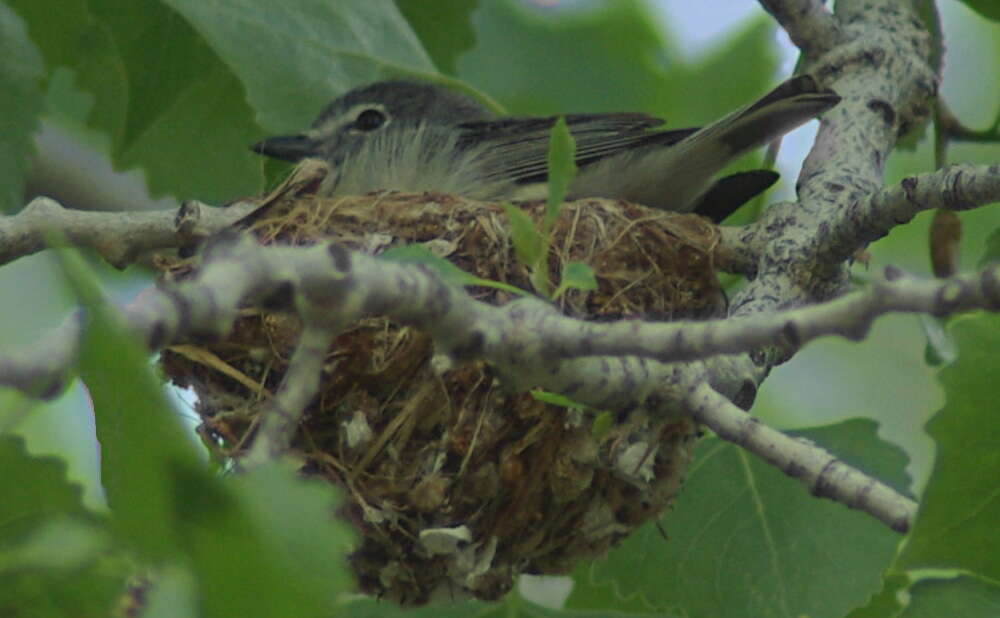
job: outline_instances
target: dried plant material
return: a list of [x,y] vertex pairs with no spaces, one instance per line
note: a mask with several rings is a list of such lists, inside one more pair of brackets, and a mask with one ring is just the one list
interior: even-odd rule
[[212,352],[204,348],[192,345],[176,345],[167,347],[169,351],[187,358],[193,362],[201,364],[216,371],[221,374],[232,378],[254,393],[260,393],[267,397],[271,397],[272,393],[231,365],[225,362]]
[[962,233],[962,224],[956,212],[950,211],[936,210],[931,224],[929,235],[929,246],[932,268],[935,276],[939,278],[948,278],[957,273],[958,267],[960,244]]
[[[349,503],[342,511],[357,527],[363,541],[350,558],[362,590],[411,604],[424,603],[443,586],[455,597],[465,592],[481,599],[497,599],[507,592],[519,573],[566,573],[581,559],[602,554],[638,526],[661,513],[679,491],[698,428],[689,418],[654,420],[638,409],[593,432],[595,413],[542,403],[530,394],[507,392],[483,362],[434,371],[434,348],[427,335],[382,318],[368,318],[342,331],[329,350],[319,395],[310,406],[291,448],[305,463],[303,470],[344,488]],[[556,283],[566,261],[582,261],[594,269],[598,285],[595,291],[568,290],[558,301],[565,314],[588,319],[640,318],[661,319],[716,317],[724,310],[724,297],[718,286],[709,256],[718,236],[715,226],[700,217],[661,212],[628,203],[605,200],[583,200],[565,205],[555,226],[548,264],[550,280]],[[356,197],[285,196],[247,225],[263,244],[305,245],[333,239],[357,251],[376,253],[419,242],[474,276],[528,289],[530,273],[515,260],[503,208],[439,194],[382,193]],[[204,345],[192,342],[163,354],[163,370],[178,384],[191,385],[198,394],[203,435],[211,435],[221,456],[239,457],[252,441],[258,415],[266,408],[247,384],[274,391],[280,382],[299,333],[299,319],[291,313],[247,311],[226,340]],[[510,292],[490,287],[469,287],[470,293],[483,302],[501,304],[513,298]],[[544,213],[544,204],[520,205],[536,222]],[[169,276],[183,277],[192,266],[181,262],[169,267]],[[191,354],[191,346],[201,346],[211,357]]]

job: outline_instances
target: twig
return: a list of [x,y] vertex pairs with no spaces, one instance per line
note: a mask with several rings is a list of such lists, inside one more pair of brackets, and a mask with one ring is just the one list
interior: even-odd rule
[[[104,259],[117,268],[123,268],[135,260],[141,252],[187,245],[187,239],[178,238],[177,220],[178,212],[171,209],[145,212],[103,212],[71,210],[48,198],[41,197],[33,200],[16,215],[0,217],[0,265],[48,248],[46,232],[55,229],[63,234],[71,247],[93,247]],[[205,236],[227,227],[254,208],[249,204],[243,203],[224,208],[212,207],[192,202],[182,206],[181,213],[197,213],[197,225],[200,235]],[[186,230],[190,230],[191,224],[188,220]]]
[[839,460],[814,444],[788,436],[765,425],[739,409],[705,383],[700,383],[685,400],[695,419],[710,428],[720,437],[742,447],[805,484],[813,495],[832,500],[867,513],[901,534],[907,532],[916,514],[917,504],[886,485]]

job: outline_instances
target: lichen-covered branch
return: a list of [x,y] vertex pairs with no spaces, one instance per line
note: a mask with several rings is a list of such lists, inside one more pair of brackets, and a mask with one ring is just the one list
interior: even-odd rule
[[28,349],[22,351],[4,350],[0,353],[0,385],[16,388],[26,395],[43,399],[55,398],[65,387],[67,378],[71,377],[71,373],[77,354],[82,335],[81,312],[74,312],[58,327],[36,342]]
[[[813,74],[843,97],[841,103],[823,116],[814,146],[804,162],[797,184],[798,202],[773,206],[741,238],[756,250],[743,252],[757,255],[756,277],[731,300],[731,315],[746,315],[825,300],[842,294],[849,289],[849,279],[843,258],[829,259],[831,255],[848,256],[863,248],[869,240],[885,233],[876,227],[863,230],[851,225],[854,204],[867,203],[882,187],[883,167],[899,136],[927,120],[939,78],[931,64],[932,44],[912,3],[893,0],[839,0],[828,31],[836,33],[836,43],[828,48],[803,46],[803,70]],[[793,30],[823,19],[815,2],[784,0],[766,3],[766,7]],[[853,228],[854,235],[829,232]]]
[[[483,359],[494,365],[514,389],[540,387],[559,392],[585,404],[602,409],[644,405],[650,393],[675,380],[682,371],[675,363],[707,360],[717,355],[744,353],[761,346],[782,344],[796,347],[818,337],[833,334],[860,340],[876,317],[889,312],[921,312],[940,316],[975,309],[1000,309],[1000,266],[987,267],[982,273],[943,280],[916,280],[890,268],[867,289],[823,304],[764,315],[699,322],[650,323],[638,320],[598,324],[567,317],[539,298],[523,298],[498,307],[473,300],[459,288],[446,285],[430,270],[353,253],[334,243],[310,248],[261,247],[249,238],[220,238],[205,251],[203,268],[190,280],[142,294],[126,311],[127,322],[154,350],[188,333],[224,334],[232,325],[239,307],[286,289],[292,291],[301,316],[317,316],[308,321],[302,344],[301,372],[311,372],[305,384],[315,384],[314,361],[339,326],[367,315],[383,315],[425,331],[433,337],[438,351],[456,361]],[[65,341],[49,350],[37,345],[30,353],[5,356],[0,382],[34,392],[51,377],[66,370],[52,360],[66,361]],[[713,384],[739,384],[712,375]],[[704,373],[704,367],[684,370]]]
[[284,379],[261,423],[258,436],[255,440],[250,454],[241,461],[243,465],[250,467],[279,458],[285,451],[299,425],[302,415],[319,390],[319,382],[324,375],[323,366],[330,343],[339,330],[317,322],[307,322],[301,334]]
[[760,5],[773,16],[787,33],[795,45],[808,55],[818,55],[825,52],[836,43],[839,37],[839,25],[827,9],[822,0],[760,0]]
[[822,244],[827,250],[822,259],[844,260],[853,253],[859,240],[869,242],[888,234],[895,227],[910,221],[916,214],[928,210],[962,211],[1000,202],[1000,163],[991,165],[956,164],[937,171],[908,177],[894,185],[872,194],[865,199],[851,204],[846,208],[844,217],[839,220],[840,225],[825,229]]
[[[214,208],[192,202],[182,207],[179,213],[173,210],[138,212],[98,212],[67,209],[50,198],[39,197],[33,200],[18,214],[0,217],[0,265],[48,248],[51,242],[64,238],[69,246],[94,248],[104,259],[117,268],[123,268],[134,261],[140,253],[152,250],[182,246],[224,229],[251,210],[253,205],[244,203],[225,208]],[[48,232],[55,232],[56,236],[47,239]],[[178,225],[178,217],[184,218],[183,225]]]
[[921,280],[906,276],[896,268],[888,267],[881,276],[876,276],[867,288],[824,303],[802,308],[725,320],[660,324],[637,321],[623,321],[612,324],[581,323],[556,315],[538,317],[539,331],[524,336],[537,338],[533,352],[541,357],[560,358],[593,355],[634,355],[653,358],[662,362],[679,362],[720,354],[747,352],[759,346],[781,344],[797,347],[822,336],[837,335],[853,340],[863,340],[876,317],[890,313],[922,313],[941,316],[977,309],[1000,310],[1000,266],[993,265],[976,274],[963,275],[944,280],[939,279]]
[[[606,409],[642,407],[654,414],[694,414],[727,439],[735,440],[787,470],[799,470],[817,493],[869,511],[899,530],[903,526],[896,506],[900,499],[878,483],[830,463],[831,457],[785,437],[796,448],[774,446],[782,441],[758,425],[733,425],[735,392],[719,394],[712,386],[708,363],[666,363],[670,348],[646,350],[637,338],[633,355],[621,349],[622,325],[602,325],[564,318],[540,300],[523,299],[499,308],[472,300],[461,289],[443,284],[436,275],[420,267],[389,262],[350,252],[335,244],[301,248],[261,247],[248,237],[233,236],[216,241],[206,252],[202,269],[188,281],[141,295],[125,312],[129,326],[155,349],[187,333],[222,336],[230,327],[242,305],[272,296],[276,290],[290,291],[306,326],[247,464],[276,456],[285,449],[302,413],[317,393],[328,344],[344,325],[368,314],[386,315],[429,332],[441,352],[457,360],[482,358],[494,365],[509,384],[517,388],[536,386],[562,393],[583,404]],[[749,345],[758,345],[768,337],[802,339],[833,331],[857,337],[867,320],[890,307],[939,312],[982,306],[1000,307],[1000,267],[993,267],[978,286],[972,277],[945,283],[908,281],[890,276],[870,293],[775,316],[769,330],[751,328],[761,339],[749,339]],[[23,388],[52,382],[65,373],[82,335],[80,322],[73,320],[58,340],[26,353],[1,358],[0,383]],[[692,332],[707,349],[730,346],[719,333],[738,339],[751,323],[765,324],[762,317],[702,324],[631,324],[651,337],[682,342]],[[565,339],[554,351],[539,352],[551,332]],[[577,343],[570,341],[571,325],[576,325]],[[872,505],[861,498],[874,495]]]
[[719,436],[748,450],[789,475],[802,481],[813,495],[829,499],[870,514],[897,532],[906,533],[916,515],[917,505],[888,486],[839,460],[814,444],[788,436],[765,425],[745,413],[704,382],[691,390],[686,402],[695,419],[712,429]]

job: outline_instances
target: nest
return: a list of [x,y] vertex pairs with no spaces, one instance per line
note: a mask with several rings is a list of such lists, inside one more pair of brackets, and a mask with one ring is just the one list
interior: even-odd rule
[[[536,394],[508,392],[484,363],[471,363],[438,374],[432,367],[433,342],[425,334],[377,316],[358,321],[338,336],[330,348],[319,393],[307,411],[291,446],[307,474],[321,476],[345,491],[343,513],[357,528],[361,542],[349,558],[362,591],[409,604],[425,603],[438,594],[494,600],[506,594],[519,573],[567,573],[580,559],[598,556],[667,507],[680,488],[698,428],[688,417],[668,420],[650,417],[641,409],[615,415],[545,403]],[[550,277],[556,282],[566,260],[579,260],[594,268],[599,287],[594,291],[569,290],[558,302],[565,313],[586,319],[707,317],[718,315],[725,305],[709,258],[718,232],[707,220],[608,200],[583,200],[565,205],[555,226],[549,260]],[[420,243],[474,275],[530,290],[528,270],[515,259],[503,207],[443,195],[383,193],[357,197],[326,198],[297,194],[278,198],[249,225],[261,243],[303,245],[333,239],[354,250],[375,254],[396,246]],[[239,458],[248,447],[269,399],[282,378],[299,333],[299,320],[293,313],[247,308],[226,340],[179,342],[162,353],[163,371],[177,386],[194,388],[205,443],[222,458]],[[489,287],[468,289],[480,301],[501,304],[510,300],[509,292]],[[192,266],[177,262],[167,265],[167,276],[183,278]],[[536,222],[543,216],[544,204],[520,204]]]

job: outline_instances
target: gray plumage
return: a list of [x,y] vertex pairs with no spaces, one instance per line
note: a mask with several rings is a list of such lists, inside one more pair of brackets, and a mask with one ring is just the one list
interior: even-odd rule
[[[426,83],[387,81],[358,88],[330,102],[304,134],[266,139],[253,146],[256,152],[292,161],[312,156],[326,160],[334,170],[319,190],[326,195],[362,194],[376,189],[433,190],[489,201],[545,198],[549,133],[557,117],[495,117],[474,99],[458,92]],[[751,105],[701,129],[662,130],[663,120],[639,113],[566,115],[566,122],[576,141],[577,176],[569,188],[568,199],[587,197],[619,198],[667,210],[705,212],[717,220],[776,180],[772,172],[744,172],[713,184],[713,179],[731,160],[788,132],[837,104],[839,98],[834,92],[820,90],[810,76],[800,76],[788,80]],[[738,200],[735,205],[713,203]]]

